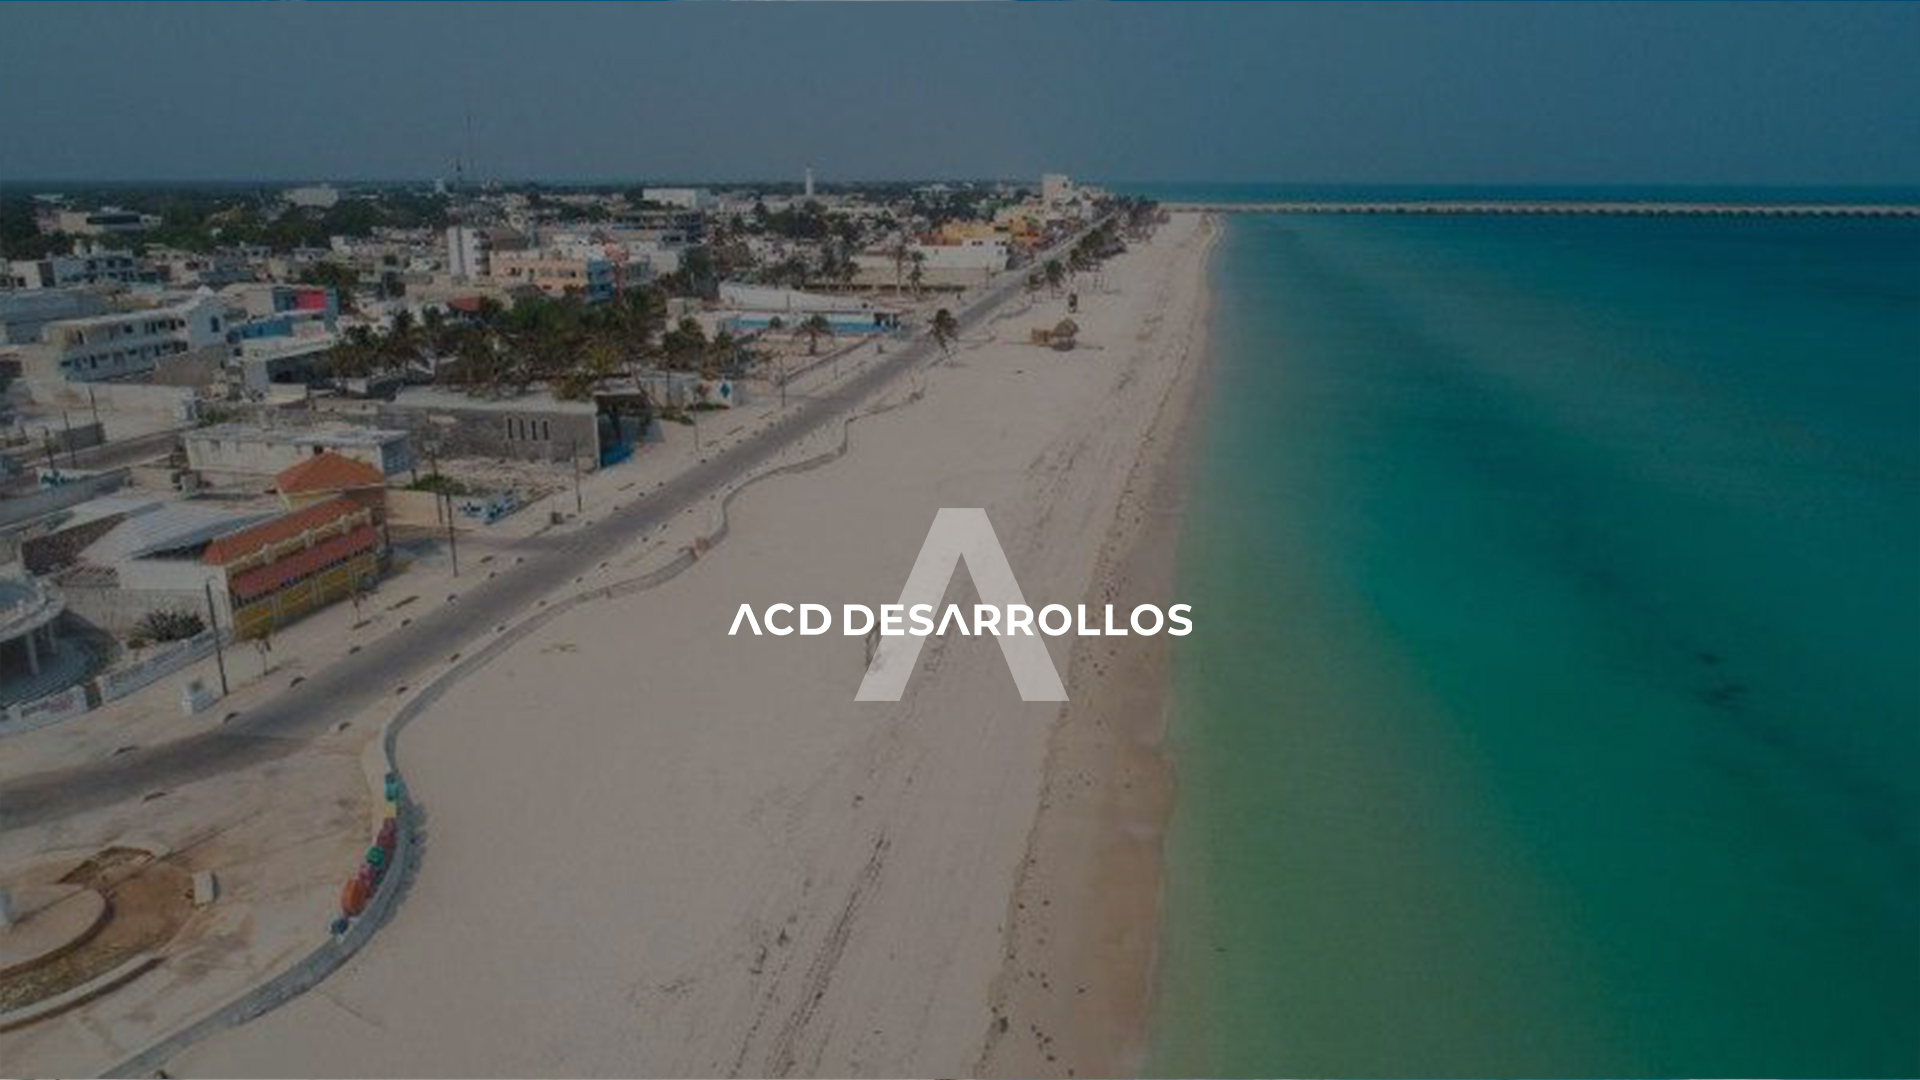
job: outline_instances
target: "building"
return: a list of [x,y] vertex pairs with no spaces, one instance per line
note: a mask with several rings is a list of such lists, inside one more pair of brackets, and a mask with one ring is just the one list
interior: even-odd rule
[[693,211],[703,211],[712,204],[712,195],[707,189],[686,187],[649,187],[643,189],[642,196],[646,202]]
[[386,519],[386,475],[372,465],[332,452],[323,452],[284,470],[275,477],[275,487],[287,509],[294,510],[335,498],[346,498],[368,508],[375,525],[383,524]]
[[525,238],[515,230],[454,224],[446,229],[447,270],[456,280],[475,281],[488,278],[491,273],[493,253],[497,251],[519,250],[526,247]]
[[79,210],[57,207],[46,207],[37,213],[37,225],[41,232],[96,236],[100,235],[138,233],[158,227],[163,222],[159,216],[132,211],[116,207],[105,207],[95,210]]
[[371,588],[385,567],[385,545],[370,508],[344,496],[319,502],[215,539],[205,548],[200,561],[220,574],[228,600],[235,637],[263,637],[302,616],[345,597]]
[[84,677],[88,667],[85,650],[67,646],[56,634],[55,624],[67,607],[59,592],[29,576],[0,576],[0,706],[30,700],[64,689]]
[[121,379],[150,372],[161,358],[207,348],[225,349],[227,328],[225,303],[208,290],[164,306],[48,322],[42,328],[39,342],[21,347],[18,352],[23,380],[42,383],[93,382]]
[[1049,173],[1042,176],[1040,197],[1043,204],[1055,206],[1072,201],[1075,197],[1074,184],[1067,174]]
[[383,476],[391,476],[414,467],[412,444],[407,431],[342,424],[279,428],[235,423],[215,425],[186,432],[182,435],[189,467],[214,484],[266,480],[305,460],[331,452],[378,469]]
[[98,291],[81,288],[49,289],[0,292],[0,344],[28,344],[40,341],[42,330],[50,323],[99,315],[107,310],[106,297]]
[[219,291],[222,296],[239,305],[249,317],[260,318],[291,312],[321,312],[330,321],[339,315],[338,301],[332,288],[312,285],[271,283],[241,283],[229,285]]
[[558,400],[543,390],[503,399],[479,398],[436,387],[408,387],[399,391],[392,402],[378,406],[379,423],[410,431],[428,452],[439,457],[479,457],[566,465],[576,460],[589,469],[625,456],[619,452],[631,429],[631,419],[616,402]]
[[92,624],[113,633],[124,634],[136,628],[142,618],[155,611],[205,612],[210,594],[217,612],[225,603],[224,579],[218,568],[206,566],[200,555],[215,538],[251,527],[277,516],[270,512],[232,509],[218,504],[184,501],[116,499],[102,511],[118,519],[108,531],[84,546],[57,579],[72,612]]
[[253,281],[255,277],[253,260],[240,250],[224,249],[211,252],[199,252],[169,248],[148,248],[144,262],[152,267],[159,280],[175,287],[190,287],[205,286],[217,289],[236,283]]
[[719,287],[720,325],[737,334],[769,329],[777,318],[786,329],[795,329],[805,320],[816,314],[823,316],[834,334],[867,334],[888,332],[899,328],[901,312],[868,296],[814,293],[777,286],[767,286],[724,281]]
[[291,188],[283,192],[282,197],[289,205],[302,208],[321,209],[330,209],[340,201],[341,192],[330,184],[315,184]]
[[15,260],[7,263],[7,283],[10,288],[29,290],[62,288],[85,285],[128,284],[156,277],[157,273],[149,274],[130,251],[91,248],[78,254],[50,256],[40,260]]
[[618,290],[614,265],[604,258],[568,255],[554,250],[524,250],[520,251],[495,251],[492,255],[490,276],[495,284],[507,287],[531,286],[552,297],[577,295],[590,303],[601,303],[612,299]]
[[290,336],[272,336],[243,339],[239,344],[239,355],[230,361],[228,370],[237,370],[240,387],[251,396],[270,398],[276,397],[275,388],[280,386],[279,397],[306,398],[308,388],[330,371],[329,354],[338,340],[331,335],[308,335],[296,333]]

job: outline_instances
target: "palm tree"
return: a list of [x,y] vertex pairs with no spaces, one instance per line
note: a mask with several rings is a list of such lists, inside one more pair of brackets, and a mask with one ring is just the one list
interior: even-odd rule
[[903,274],[904,267],[912,255],[912,250],[908,245],[904,232],[887,251],[893,262],[895,282],[895,296],[902,294]]
[[924,266],[926,259],[924,252],[916,250],[911,254],[912,265],[908,276],[916,297],[920,295],[922,281],[924,276]]
[[823,336],[831,337],[833,331],[830,323],[822,313],[814,313],[800,324],[799,331],[807,337],[809,356],[817,353],[818,339]]
[[328,365],[335,378],[348,378],[365,377],[377,370],[381,362],[381,345],[375,338],[370,328],[363,326],[355,326],[346,330],[340,341],[328,351]]
[[936,312],[931,323],[931,333],[934,340],[945,355],[950,355],[952,342],[957,339],[959,332],[957,321],[950,311],[943,307]]
[[381,341],[381,366],[386,369],[403,371],[419,358],[422,343],[412,312],[407,309],[402,309],[394,315],[387,333]]
[[1045,265],[1043,271],[1048,286],[1057,291],[1064,282],[1067,275],[1066,267],[1056,258],[1048,261]]

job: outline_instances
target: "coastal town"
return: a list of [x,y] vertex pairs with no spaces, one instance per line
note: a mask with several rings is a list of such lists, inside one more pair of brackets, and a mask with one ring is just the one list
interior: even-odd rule
[[775,405],[791,385],[832,375],[842,358],[944,330],[941,313],[1010,270],[1024,270],[1028,290],[1058,294],[1098,257],[1092,244],[1036,258],[1114,211],[1113,199],[1054,174],[1033,185],[944,185],[817,191],[810,169],[802,184],[738,190],[652,187],[597,192],[487,186],[357,190],[322,184],[236,194],[164,190],[116,197],[145,211],[52,192],[8,199],[7,286],[0,294],[1,535],[14,617],[0,659],[7,730],[24,730],[108,703],[211,649],[215,627],[239,641],[299,640],[292,628],[306,614],[404,580],[409,565],[453,560],[460,532],[560,526],[582,509],[565,498],[584,478],[654,457],[725,423],[711,414]]
[[[0,299],[0,987],[0,1052],[45,1070],[152,1074],[213,1033],[242,1024],[345,964],[393,914],[422,853],[422,810],[394,756],[399,731],[458,683],[499,674],[521,639],[588,594],[653,588],[711,554],[729,529],[729,502],[756,481],[844,453],[852,422],[920,400],[936,367],[998,343],[1021,365],[1117,362],[1101,309],[1139,317],[1110,268],[1169,221],[1155,205],[1050,174],[1029,182],[822,185],[809,169],[794,182],[747,186],[580,188],[464,182],[50,191],[4,195],[6,282]],[[1157,372],[1108,439],[1143,432],[1180,366]],[[1028,431],[1052,428],[1043,393]],[[971,429],[992,414],[972,405],[956,421]]]

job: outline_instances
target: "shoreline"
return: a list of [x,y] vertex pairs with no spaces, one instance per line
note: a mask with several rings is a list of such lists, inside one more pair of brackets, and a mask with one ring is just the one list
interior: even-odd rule
[[[1173,694],[1172,640],[1158,636],[1123,638],[1118,645],[1083,637],[1072,650],[1068,683],[1072,699],[1049,733],[1040,806],[1008,907],[1005,958],[994,985],[991,1021],[974,1073],[983,1076],[1138,1076],[1147,1062],[1164,891],[1163,845],[1176,793],[1175,764],[1165,746]],[[1181,370],[1165,396],[1128,478],[1085,602],[1120,606],[1174,603],[1185,508],[1212,383],[1210,266],[1225,225],[1207,213],[1199,292],[1182,344]]]
[[[1192,386],[1212,222],[1185,215],[1082,289],[1083,354],[1034,351],[1025,330],[1063,316],[1063,297],[1030,295],[995,310],[952,355],[878,394],[848,452],[751,493],[730,508],[731,534],[678,575],[640,593],[608,593],[551,619],[445,694],[409,734],[409,788],[431,817],[431,855],[375,949],[356,956],[318,993],[188,1050],[174,1065],[184,1073],[382,1075],[459,1071],[470,1075],[965,1074],[980,1057],[1023,859],[1049,797],[1049,748],[1064,712],[1057,703],[1021,703],[992,642],[934,636],[901,703],[850,704],[866,656],[855,638],[728,638],[725,626],[740,604],[792,600],[795,581],[829,602],[888,600],[940,505],[987,507],[1027,590],[1058,601],[1129,597],[1112,574],[1148,579],[1122,558],[1145,531],[1172,538],[1177,518],[1141,512]],[[1103,694],[1101,638],[1049,646],[1084,695]],[[1114,893],[1143,905],[1115,915],[1133,928],[1142,972],[1151,954],[1155,893],[1150,872]],[[1140,716],[1158,726],[1164,679],[1139,683]],[[728,679],[681,678],[714,662],[724,647]],[[568,980],[527,984],[510,973],[558,968]],[[1133,981],[1136,1017],[1146,1005],[1144,978]]]

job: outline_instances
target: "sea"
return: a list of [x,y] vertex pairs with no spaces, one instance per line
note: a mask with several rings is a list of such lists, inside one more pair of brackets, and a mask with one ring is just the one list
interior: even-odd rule
[[[1177,646],[1169,741],[1178,792],[1169,829],[1150,1072],[1210,1076],[1920,1076],[1920,221],[1803,218],[1235,216],[1212,257],[1212,368],[1182,549],[1179,600],[1194,605],[1196,631]],[[1398,191],[1398,195],[1880,201],[1917,192],[1450,191]],[[1159,198],[1383,197],[1393,191],[1135,188]]]

